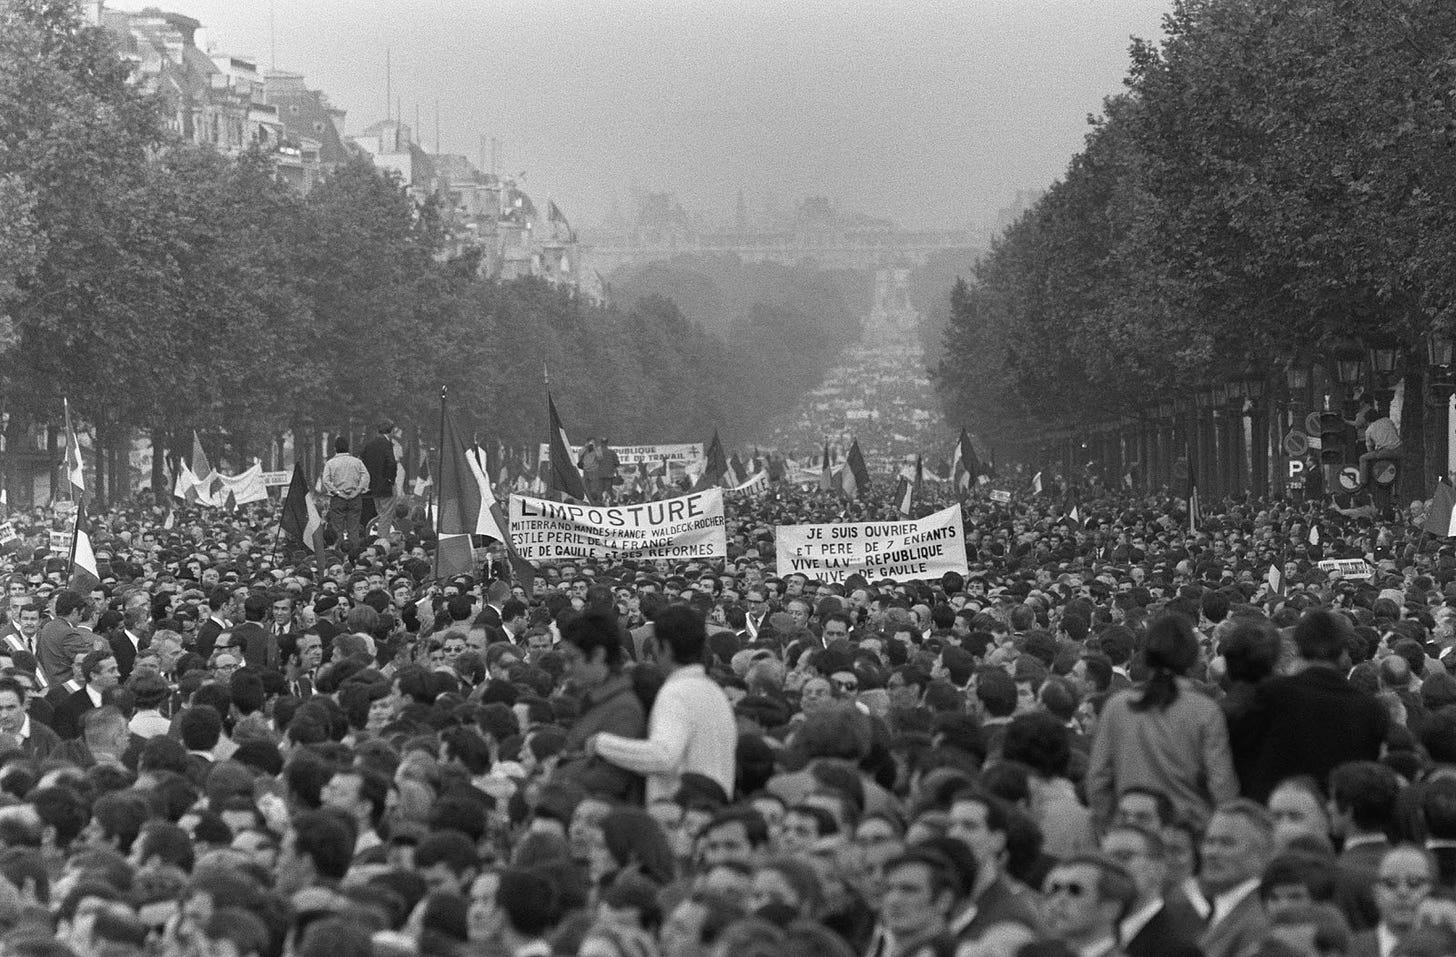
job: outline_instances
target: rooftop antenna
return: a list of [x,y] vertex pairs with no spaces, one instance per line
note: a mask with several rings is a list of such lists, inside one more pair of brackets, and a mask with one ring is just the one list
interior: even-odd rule
[[415,121],[411,143],[421,143],[420,108],[418,100],[415,105]]
[[390,48],[386,46],[386,120],[388,119],[391,105],[393,104],[392,85],[391,54]]

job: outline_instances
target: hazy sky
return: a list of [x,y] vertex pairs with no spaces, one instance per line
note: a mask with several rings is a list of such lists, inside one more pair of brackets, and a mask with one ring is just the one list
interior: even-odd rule
[[500,139],[501,171],[526,171],[524,185],[541,206],[551,196],[577,225],[600,221],[616,200],[630,217],[640,192],[674,191],[687,207],[728,223],[740,188],[754,211],[773,197],[783,207],[808,193],[827,195],[838,207],[890,218],[906,226],[941,227],[989,220],[1022,188],[1044,186],[1059,175],[1086,132],[1085,117],[1122,86],[1130,36],[1156,37],[1166,0],[436,0],[107,0],[117,10],[159,5],[203,21],[203,44],[270,64],[270,6],[279,68],[301,72],[347,113],[348,131],[358,132],[385,112],[385,49],[392,51],[393,87],[409,124],[420,107],[425,147],[434,147],[434,103],[439,98],[441,149],[480,156],[482,135]]

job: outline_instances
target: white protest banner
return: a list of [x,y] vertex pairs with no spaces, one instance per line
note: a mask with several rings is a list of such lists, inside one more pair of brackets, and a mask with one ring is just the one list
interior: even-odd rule
[[1347,579],[1356,580],[1370,579],[1373,575],[1373,568],[1363,559],[1331,559],[1318,562],[1317,567],[1328,575],[1337,572]]
[[[649,466],[660,465],[664,459],[674,462],[696,462],[705,459],[704,445],[700,443],[641,445],[624,446],[612,445],[608,447],[616,452],[621,466],[634,465],[645,461]],[[550,458],[548,443],[542,443],[539,448],[539,461],[548,462]],[[571,451],[574,460],[579,460],[585,446],[572,446]]]
[[908,521],[781,526],[776,527],[777,572],[780,577],[797,573],[828,583],[838,583],[857,573],[871,580],[886,578],[902,580],[936,578],[948,571],[968,574],[960,506],[951,506],[924,518]]
[[236,476],[219,475],[223,488],[219,498],[225,502],[230,492],[236,504],[241,505],[267,500],[268,496],[261,466],[255,463],[250,469]]
[[8,546],[21,540],[20,534],[16,531],[13,523],[9,521],[0,524],[0,547]]
[[58,554],[63,552],[69,554],[71,548],[73,533],[68,532],[50,531],[49,541],[50,551]]
[[1012,495],[1010,491],[1002,490],[993,490],[988,494],[991,501],[1002,504],[1009,504],[1012,500]]
[[510,500],[509,533],[520,556],[533,563],[578,558],[609,560],[626,558],[707,559],[726,557],[726,525],[723,488],[714,488],[684,496],[630,506],[601,506],[565,504],[513,494]]
[[767,490],[769,486],[769,478],[767,472],[760,470],[741,484],[733,487],[728,491],[733,495],[738,496],[751,497]]
[[266,487],[285,487],[289,485],[291,481],[291,471],[267,471],[262,473],[262,478],[263,482]]

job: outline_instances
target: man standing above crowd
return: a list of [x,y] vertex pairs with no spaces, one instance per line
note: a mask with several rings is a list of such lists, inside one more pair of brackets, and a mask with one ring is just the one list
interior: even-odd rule
[[378,434],[364,446],[360,457],[368,473],[369,480],[368,493],[373,500],[374,508],[378,517],[377,538],[389,540],[391,536],[396,505],[396,483],[398,468],[394,442],[397,431],[393,421],[386,419],[379,423]]
[[369,473],[362,461],[349,453],[350,443],[346,435],[335,438],[335,454],[325,465],[322,477],[323,490],[330,496],[328,519],[338,538],[340,548],[356,548],[359,540],[363,496],[370,486]]
[[79,626],[84,616],[87,599],[77,592],[68,589],[58,592],[55,601],[56,617],[42,626],[37,639],[37,657],[49,687],[61,684],[72,678],[76,656],[90,650],[90,645]]

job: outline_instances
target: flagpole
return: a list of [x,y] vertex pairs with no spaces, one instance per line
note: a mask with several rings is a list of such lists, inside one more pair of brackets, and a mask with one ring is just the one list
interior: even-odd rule
[[[447,387],[442,386],[440,393],[439,438],[436,469],[432,477],[431,496],[433,496],[434,485],[440,481],[441,457],[443,453]],[[434,576],[437,580],[439,576],[440,544],[440,511],[436,509],[435,519],[436,543],[434,555]]]
[[80,529],[82,504],[78,503],[73,528],[72,540],[70,544],[70,549],[67,574],[69,579],[74,572],[77,543]]

